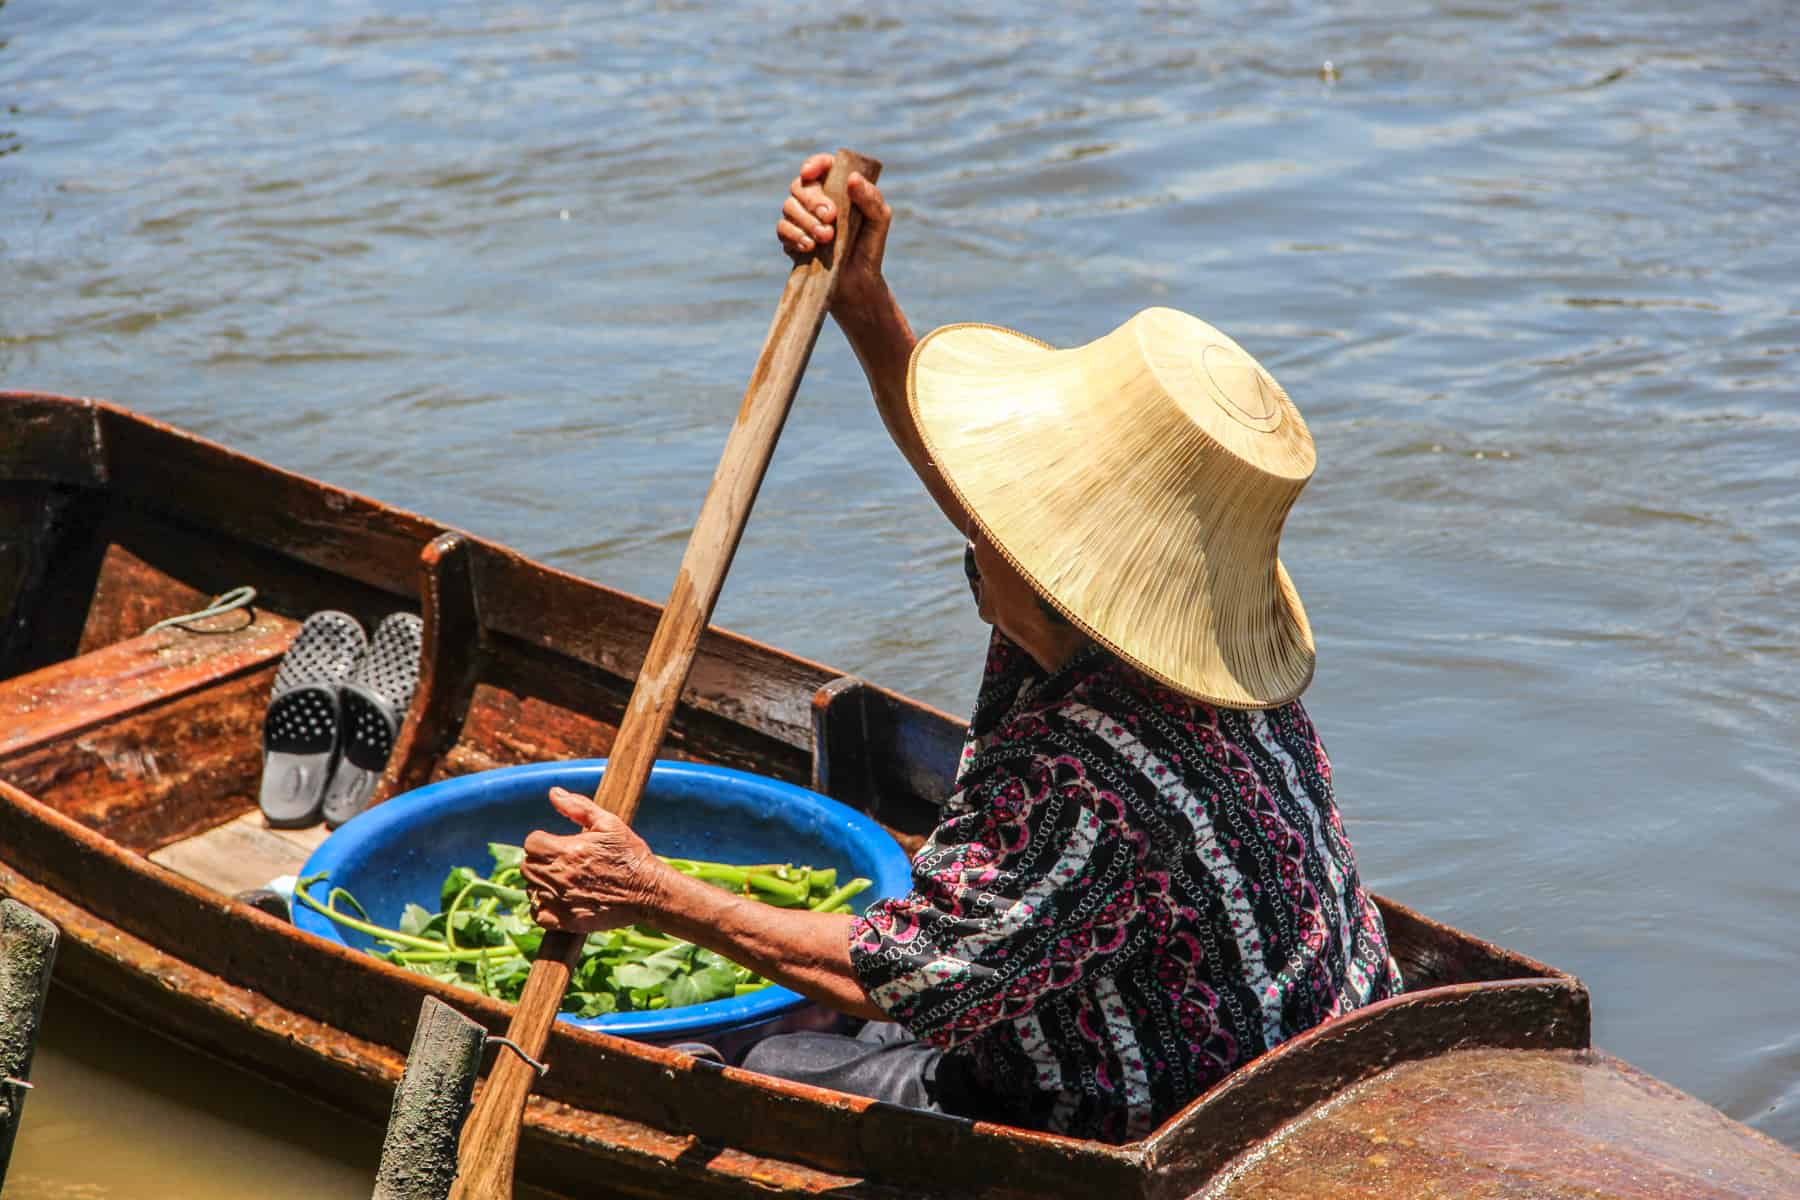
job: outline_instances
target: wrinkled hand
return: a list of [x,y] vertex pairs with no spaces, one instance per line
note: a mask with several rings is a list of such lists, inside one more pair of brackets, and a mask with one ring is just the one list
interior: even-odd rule
[[[852,172],[847,182],[847,194],[864,219],[849,259],[840,266],[834,308],[846,304],[861,304],[880,296],[885,289],[881,266],[893,212],[876,186],[859,172]],[[834,239],[837,212],[821,186],[835,158],[831,153],[817,153],[806,159],[792,183],[775,231],[786,253],[797,258]]]
[[539,830],[530,834],[523,845],[527,855],[521,866],[537,922],[546,929],[575,933],[595,932],[654,919],[658,877],[667,868],[628,825],[587,798],[556,787],[549,792],[551,806],[581,826],[583,831],[572,835],[557,835]]

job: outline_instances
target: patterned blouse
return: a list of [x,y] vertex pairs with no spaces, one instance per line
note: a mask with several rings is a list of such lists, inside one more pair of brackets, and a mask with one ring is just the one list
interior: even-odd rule
[[873,904],[851,931],[852,966],[874,1003],[915,1034],[958,1058],[992,1118],[1112,1142],[1139,1138],[1243,1063],[1314,1025],[1403,989],[1379,913],[1363,888],[1334,802],[1326,753],[1299,701],[1268,711],[1219,709],[1167,689],[1093,644],[1048,677],[1026,653],[996,630],[956,784],[942,823],[914,859],[912,893]]

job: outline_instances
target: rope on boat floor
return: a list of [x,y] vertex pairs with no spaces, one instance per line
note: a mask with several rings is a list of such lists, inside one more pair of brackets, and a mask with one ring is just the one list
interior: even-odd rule
[[[258,594],[255,587],[246,585],[237,587],[213,597],[206,607],[191,613],[168,617],[153,624],[143,631],[146,635],[171,627],[179,627],[191,633],[202,634],[233,632],[255,623],[255,615],[251,607]],[[248,624],[229,630],[201,630],[188,628],[194,622],[240,610],[246,611],[249,617]]]
[[509,1049],[534,1069],[540,1078],[546,1074],[549,1068],[548,1064],[532,1057],[511,1039],[501,1036],[488,1035],[487,1042],[496,1043]]

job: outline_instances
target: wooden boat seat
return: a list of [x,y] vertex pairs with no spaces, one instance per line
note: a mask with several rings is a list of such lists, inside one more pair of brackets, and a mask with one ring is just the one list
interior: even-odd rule
[[273,612],[254,610],[248,623],[237,613],[214,620],[221,633],[172,628],[115,642],[0,683],[0,776],[91,828],[141,852],[219,824],[256,805],[261,722],[276,665],[298,629],[298,622]]

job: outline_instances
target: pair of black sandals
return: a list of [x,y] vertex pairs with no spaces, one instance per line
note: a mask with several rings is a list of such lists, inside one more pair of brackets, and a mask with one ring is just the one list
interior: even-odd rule
[[259,805],[270,826],[286,828],[308,827],[322,820],[333,829],[363,811],[376,788],[418,684],[422,629],[419,616],[398,612],[383,619],[370,637],[353,617],[339,611],[321,611],[306,618],[278,668],[263,729],[264,760]]

